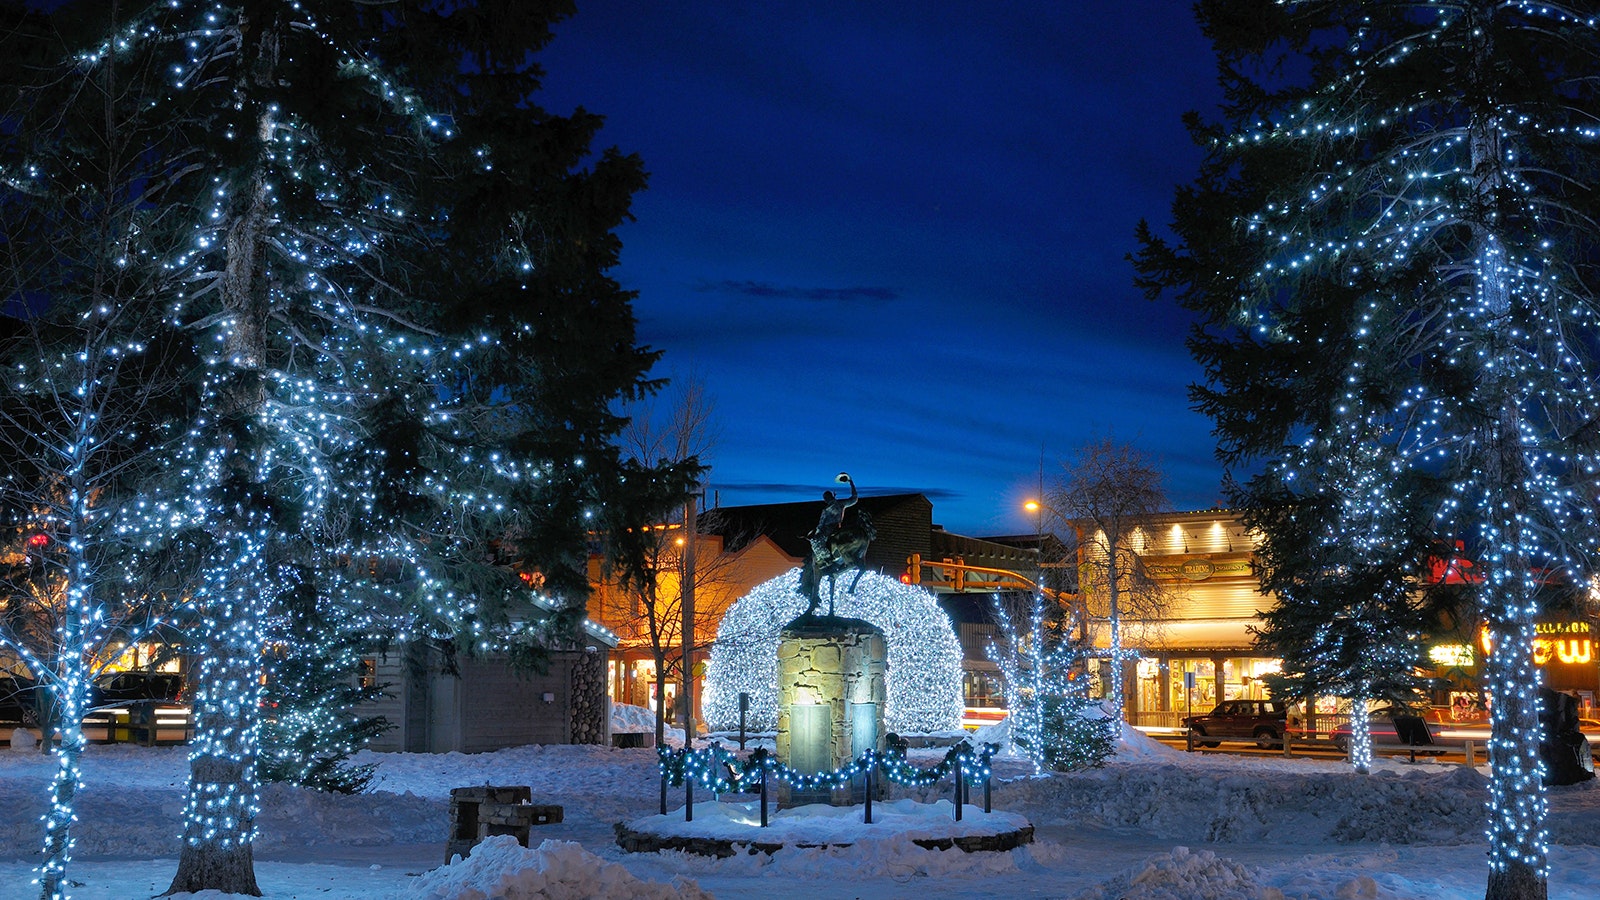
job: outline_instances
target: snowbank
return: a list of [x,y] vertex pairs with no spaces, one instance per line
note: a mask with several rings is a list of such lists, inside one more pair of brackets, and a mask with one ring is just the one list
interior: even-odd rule
[[1122,874],[1080,895],[1079,900],[1214,900],[1283,900],[1284,895],[1276,889],[1259,884],[1254,870],[1206,851],[1191,853],[1186,847],[1177,846],[1170,853],[1150,858],[1143,865]]
[[416,900],[636,900],[713,900],[693,881],[676,877],[670,885],[638,879],[622,866],[604,861],[574,842],[547,840],[535,848],[523,848],[512,836],[496,836],[479,843],[467,859],[455,858],[450,864],[420,876],[407,894]]
[[[1080,825],[1118,829],[1135,828],[1183,842],[1243,843],[1264,841],[1278,844],[1319,845],[1364,842],[1458,844],[1482,841],[1486,780],[1475,769],[1459,766],[1388,768],[1363,777],[1341,764],[1294,760],[1249,760],[1179,754],[1173,759],[1130,760],[1062,776],[1016,780],[996,790],[996,806],[1023,811],[1038,825]],[[1584,820],[1594,823],[1592,801]]]
[[[1185,756],[1184,752],[1155,740],[1124,721],[1121,726],[1120,738],[1114,745],[1114,756],[1123,759],[1152,760],[1171,760]],[[1010,717],[995,723],[978,728],[969,737],[976,746],[986,742],[998,744],[1003,754],[1014,757],[1025,756],[1011,742]],[[1084,711],[1084,718],[1107,718],[1099,706],[1091,706]]]
[[[655,733],[656,717],[654,711],[647,708],[629,704],[612,703],[610,719],[612,733],[644,733],[651,734]],[[684,730],[668,726],[664,730],[664,740],[669,746],[682,747],[684,742]]]
[[1122,725],[1120,740],[1116,743],[1114,752],[1117,757],[1123,759],[1140,759],[1149,760],[1154,759],[1169,760],[1182,757],[1184,752],[1156,740],[1124,721]]

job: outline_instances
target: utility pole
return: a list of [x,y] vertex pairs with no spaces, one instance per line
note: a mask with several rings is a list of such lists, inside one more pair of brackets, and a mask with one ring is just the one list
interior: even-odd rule
[[698,494],[691,493],[685,501],[680,587],[682,616],[680,673],[681,679],[679,694],[683,709],[682,722],[685,734],[685,748],[691,747],[695,732],[694,709],[694,682],[692,653],[695,639],[695,598]]

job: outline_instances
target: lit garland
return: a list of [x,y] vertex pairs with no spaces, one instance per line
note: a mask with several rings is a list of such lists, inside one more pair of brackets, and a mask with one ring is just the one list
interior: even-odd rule
[[801,772],[779,762],[764,749],[754,750],[744,761],[717,743],[702,749],[684,749],[658,748],[658,771],[672,786],[682,786],[687,779],[715,794],[756,792],[764,783],[781,782],[799,791],[820,791],[847,787],[856,779],[869,772],[880,772],[898,784],[919,787],[936,784],[959,769],[966,783],[980,783],[992,777],[991,759],[1000,750],[997,744],[987,742],[976,748],[965,741],[950,747],[941,761],[932,767],[922,768],[909,764],[903,751],[895,750],[881,751],[869,750],[834,770],[809,773]]
[[[886,727],[896,733],[938,732],[959,728],[962,713],[961,648],[947,616],[930,592],[872,571],[865,572],[853,593],[844,590],[843,578],[835,602],[836,615],[861,619],[883,630],[887,644]],[[775,730],[778,716],[777,653],[781,629],[806,610],[808,602],[798,591],[800,569],[793,569],[757,587],[729,607],[720,624],[706,667],[703,707],[708,725],[714,730],[732,731],[739,727],[739,693],[750,695],[747,728],[758,731]]]

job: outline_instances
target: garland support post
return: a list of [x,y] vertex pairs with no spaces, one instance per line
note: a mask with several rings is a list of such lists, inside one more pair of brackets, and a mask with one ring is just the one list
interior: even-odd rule
[[768,827],[768,770],[764,754],[761,761],[760,804],[760,827]]
[[686,759],[685,784],[685,795],[686,799],[685,812],[685,822],[693,822],[693,776],[687,769],[687,761]]
[[741,692],[739,695],[739,737],[738,741],[740,750],[743,751],[746,749],[746,719],[749,706],[750,696],[748,692]]
[[662,816],[667,814],[668,792],[668,781],[669,779],[668,768],[665,764],[662,769],[659,792],[659,812]]
[[869,763],[863,775],[865,792],[864,824],[872,824],[873,785],[872,785],[874,765],[869,757]]
[[961,759],[958,755],[954,757],[953,772],[955,783],[954,820],[961,821],[963,817],[963,775]]
[[983,807],[984,814],[992,813],[992,774],[986,776],[984,780]]

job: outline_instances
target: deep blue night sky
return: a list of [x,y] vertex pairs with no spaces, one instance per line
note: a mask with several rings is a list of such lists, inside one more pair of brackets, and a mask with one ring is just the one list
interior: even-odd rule
[[548,72],[542,105],[556,113],[581,105],[608,118],[598,144],[641,154],[651,174],[650,188],[638,197],[616,278],[638,296],[639,341],[666,352],[657,374],[701,377],[714,401],[719,433],[709,485],[724,505],[817,498],[843,468],[869,493],[921,490],[934,501],[936,522],[971,535],[1032,531],[1021,501],[1035,492],[1042,455],[1046,480],[1087,440],[1106,436],[1136,444],[1161,462],[1174,509],[1204,508],[1218,501],[1220,475],[1208,420],[1189,410],[1186,386],[1202,376],[1183,346],[1188,320],[1175,306],[1148,302],[1133,287],[1127,261],[1139,217],[1165,224],[1173,186],[1192,178],[1200,156],[1179,121],[1185,109],[1212,110],[1218,97],[1210,51],[1182,0],[885,4],[850,2],[668,4],[583,0],[541,59]]

